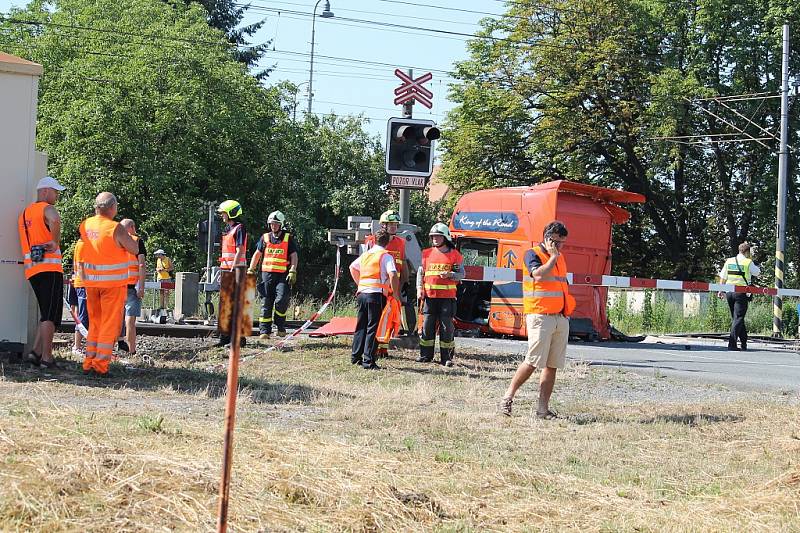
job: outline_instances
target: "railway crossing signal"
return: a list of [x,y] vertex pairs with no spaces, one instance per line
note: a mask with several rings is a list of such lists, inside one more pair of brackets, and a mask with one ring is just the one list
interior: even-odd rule
[[388,120],[387,129],[386,160],[385,169],[387,174],[393,176],[413,176],[430,177],[433,171],[434,153],[434,141],[440,137],[441,133],[432,120],[404,118],[392,118]]

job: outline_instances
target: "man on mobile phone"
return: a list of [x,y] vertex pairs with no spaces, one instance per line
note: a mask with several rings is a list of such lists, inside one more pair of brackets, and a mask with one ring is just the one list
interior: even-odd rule
[[567,266],[561,250],[569,235],[566,226],[560,221],[552,221],[544,228],[543,241],[526,252],[523,282],[523,300],[528,340],[528,349],[524,360],[518,367],[500,405],[500,413],[511,417],[513,400],[517,391],[530,377],[538,367],[542,370],[536,416],[541,419],[553,419],[558,417],[549,407],[549,401],[553,390],[557,369],[565,367],[569,327],[568,317],[575,310],[575,300],[569,293],[567,277]]

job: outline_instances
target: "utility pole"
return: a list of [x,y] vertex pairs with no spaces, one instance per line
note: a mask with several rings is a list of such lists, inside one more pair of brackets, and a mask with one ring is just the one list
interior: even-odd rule
[[[782,289],[784,284],[786,213],[788,171],[788,102],[789,80],[789,27],[786,23],[783,27],[782,83],[781,92],[781,110],[780,143],[778,174],[778,195],[777,204],[775,270],[775,289]],[[783,333],[782,314],[782,298],[779,294],[773,297],[773,337],[782,337]]]
[[[410,224],[410,190],[405,188],[401,188],[400,193],[399,210],[402,223]],[[403,118],[412,118],[414,100],[412,99],[403,104]],[[410,78],[413,78],[413,69],[407,69],[407,73]]]

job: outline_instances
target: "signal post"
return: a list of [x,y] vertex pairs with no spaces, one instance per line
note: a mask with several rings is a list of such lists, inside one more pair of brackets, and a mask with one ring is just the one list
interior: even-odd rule
[[402,118],[390,118],[387,125],[386,158],[386,171],[389,178],[389,187],[400,189],[399,211],[402,223],[410,223],[410,193],[412,189],[423,190],[433,170],[434,152],[433,142],[440,137],[440,131],[433,121],[413,119],[413,105],[416,100],[431,109],[433,93],[422,85],[432,79],[432,73],[427,73],[414,80],[412,68],[405,73],[397,68],[394,73],[403,82],[395,91],[394,103],[402,106]]

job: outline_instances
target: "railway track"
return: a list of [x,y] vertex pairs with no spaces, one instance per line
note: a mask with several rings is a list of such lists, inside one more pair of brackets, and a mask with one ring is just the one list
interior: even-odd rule
[[[156,324],[149,322],[137,322],[137,333],[145,335],[181,338],[206,337],[215,335],[217,331],[216,325],[205,325],[200,321],[191,320],[181,324]],[[61,333],[70,333],[74,331],[74,322],[70,320],[64,320],[56,330]],[[291,331],[300,327],[305,321],[286,320],[287,330]],[[326,321],[316,321],[305,331],[312,332],[327,323]],[[254,324],[251,336],[259,336],[259,331],[257,325]]]

